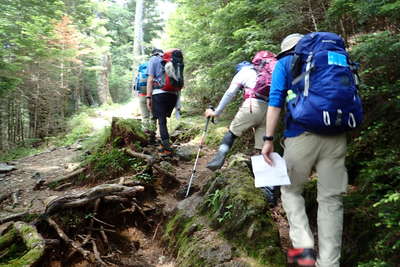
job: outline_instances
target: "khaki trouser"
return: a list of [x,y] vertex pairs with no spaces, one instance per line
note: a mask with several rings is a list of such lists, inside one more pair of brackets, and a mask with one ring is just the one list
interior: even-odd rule
[[294,248],[314,248],[314,239],[309,224],[305,209],[304,199],[302,196],[303,186],[308,180],[313,166],[318,174],[317,190],[318,212],[317,218],[318,228],[318,237],[319,255],[317,261],[317,266],[322,267],[339,267],[343,224],[343,213],[342,194],[346,192],[348,178],[346,169],[344,164],[346,151],[346,138],[344,134],[336,136],[322,136],[306,132],[295,138],[286,138],[284,156],[287,164],[288,172],[291,181],[291,185],[281,187],[281,193],[282,203],[288,218],[290,229],[289,233]]
[[257,99],[247,98],[239,109],[230,125],[229,130],[236,136],[242,136],[243,132],[251,128],[255,128],[255,132],[254,136],[256,149],[262,149],[264,141],[263,142],[262,138],[265,133],[266,123],[266,119],[267,103],[263,101],[255,100]]
[[142,118],[142,121],[144,129],[145,130],[155,131],[156,129],[156,125],[155,121],[152,120],[152,116],[151,112],[147,109],[146,96],[139,96],[141,95],[138,96],[139,100],[139,106]]

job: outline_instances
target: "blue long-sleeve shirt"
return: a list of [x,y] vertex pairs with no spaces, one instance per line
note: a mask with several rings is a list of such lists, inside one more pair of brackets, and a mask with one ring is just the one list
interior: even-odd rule
[[[290,67],[292,60],[293,56],[291,54],[280,59],[275,66],[272,76],[272,80],[271,85],[269,97],[269,106],[283,108],[286,102],[287,93],[289,89],[294,90],[291,87],[292,77]],[[284,137],[294,137],[299,135],[306,130],[300,125],[293,122],[287,113],[285,116],[285,126]],[[299,92],[294,91],[295,95]]]

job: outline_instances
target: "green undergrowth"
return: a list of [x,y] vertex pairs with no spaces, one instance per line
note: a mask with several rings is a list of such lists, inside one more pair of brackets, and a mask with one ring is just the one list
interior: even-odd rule
[[41,152],[45,150],[45,148],[41,147],[38,148],[29,146],[18,146],[18,147],[11,149],[11,150],[0,153],[0,162],[6,162],[29,156],[40,153]]
[[[171,133],[178,131],[178,138],[180,142],[189,142],[195,144],[199,144],[204,133],[206,122],[206,117],[199,115],[189,117],[183,116],[178,120],[172,117],[169,123],[169,129]],[[206,136],[204,142],[207,146],[215,148],[219,145],[229,126],[230,120],[225,119],[223,120],[215,120],[216,123],[214,124],[210,121],[208,125]]]
[[[106,180],[114,178],[125,173],[141,173],[138,178],[144,181],[151,181],[151,176],[143,172],[146,164],[143,159],[136,158],[129,155],[123,151],[121,144],[124,140],[122,136],[113,137],[110,128],[108,127],[98,135],[85,143],[85,148],[90,149],[91,153],[83,158],[82,166],[88,166],[89,173],[80,177],[83,182],[95,182],[99,180]],[[122,119],[117,122],[120,129],[124,129],[126,135],[128,135],[133,132],[145,139],[146,137],[143,131],[140,121],[132,119]],[[137,151],[141,151],[140,143],[133,141],[133,146],[137,147]]]
[[126,172],[142,170],[145,165],[145,161],[130,156],[120,149],[106,146],[98,150],[94,153],[88,156],[85,160],[85,165],[89,165],[90,173],[89,177],[86,176],[82,179],[86,180],[90,180],[90,182],[94,182],[100,180],[106,179],[106,180],[114,178]]
[[89,107],[83,106],[78,113],[69,118],[67,122],[67,128],[64,134],[58,136],[52,137],[48,137],[49,143],[57,147],[62,146],[66,146],[71,145],[81,140],[85,140],[94,138],[95,140],[97,135],[101,135],[104,127],[100,124],[104,123],[105,118],[104,117],[106,113],[121,107],[121,105],[117,104],[109,105],[105,104],[100,107]]

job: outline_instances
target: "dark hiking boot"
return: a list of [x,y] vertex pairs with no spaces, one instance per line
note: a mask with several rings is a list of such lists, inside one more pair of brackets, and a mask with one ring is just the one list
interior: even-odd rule
[[267,186],[259,188],[261,189],[261,190],[264,194],[271,208],[275,207],[277,205],[277,201],[279,197],[279,187],[275,186]]
[[222,167],[224,163],[226,155],[232,146],[234,141],[236,137],[231,131],[228,131],[223,138],[221,144],[217,153],[212,160],[208,163],[206,167],[211,170],[214,171]]
[[314,267],[316,262],[316,258],[314,249],[310,248],[302,248],[298,249],[289,249],[287,254],[288,258],[288,263],[291,264],[297,264],[298,266],[309,267]]
[[226,152],[220,151],[219,150],[212,160],[208,163],[206,167],[211,170],[214,171],[221,168],[223,165],[225,160],[226,154]]
[[163,157],[172,156],[173,154],[173,150],[170,145],[168,141],[162,141],[160,147],[159,151],[159,155]]

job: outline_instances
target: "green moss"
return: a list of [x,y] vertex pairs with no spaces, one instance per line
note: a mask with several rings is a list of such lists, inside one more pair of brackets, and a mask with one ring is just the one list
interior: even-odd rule
[[7,250],[4,256],[0,259],[1,267],[10,266],[30,266],[38,260],[43,254],[45,245],[43,241],[40,236],[36,230],[36,228],[28,224],[20,222],[13,224],[16,229],[15,235],[27,237],[26,238],[23,243],[22,240],[19,236]]
[[140,120],[134,119],[121,119],[117,121],[117,125],[121,127],[125,128],[131,131],[142,138],[145,139],[147,138],[147,135],[144,133],[142,124]]
[[13,242],[13,240],[17,237],[17,233],[15,229],[12,228],[3,235],[0,236],[0,250],[3,249]]
[[[201,211],[210,218],[212,227],[221,232],[224,237],[246,253],[249,256],[257,259],[260,264],[265,264],[269,266],[284,266],[285,259],[282,251],[280,247],[280,241],[277,227],[267,210],[268,204],[261,192],[254,187],[254,181],[252,176],[244,161],[239,160],[231,163],[227,169],[217,173],[215,179],[210,179],[210,183],[206,186],[205,199],[201,207]],[[229,219],[227,216],[229,212]]]
[[15,266],[13,267],[20,266],[24,266],[22,265],[16,264],[16,260],[17,261],[26,253],[27,249],[26,247],[20,239],[17,240],[19,241],[15,240],[17,241],[9,246],[9,247],[2,251],[0,251],[2,256],[0,259],[0,266],[3,267],[8,267]]
[[28,223],[33,221],[39,217],[39,214],[31,213],[28,214],[24,216],[23,215],[22,221],[26,222]]
[[145,165],[144,161],[140,159],[134,158],[128,155],[123,151],[116,148],[111,148],[105,147],[100,149],[86,158],[86,164],[89,165],[91,172],[91,176],[90,181],[100,180],[104,179],[108,179],[116,176],[127,171],[134,170],[142,170]]
[[194,233],[199,232],[203,229],[203,225],[197,222],[196,217],[189,218],[180,212],[178,212],[167,224],[165,228],[165,233],[163,237],[164,242],[167,243],[168,247],[176,254],[177,262],[178,266],[197,266],[201,267],[205,266],[212,267],[216,265],[216,264],[213,260],[202,255],[202,252],[210,248],[210,243],[199,237]]

